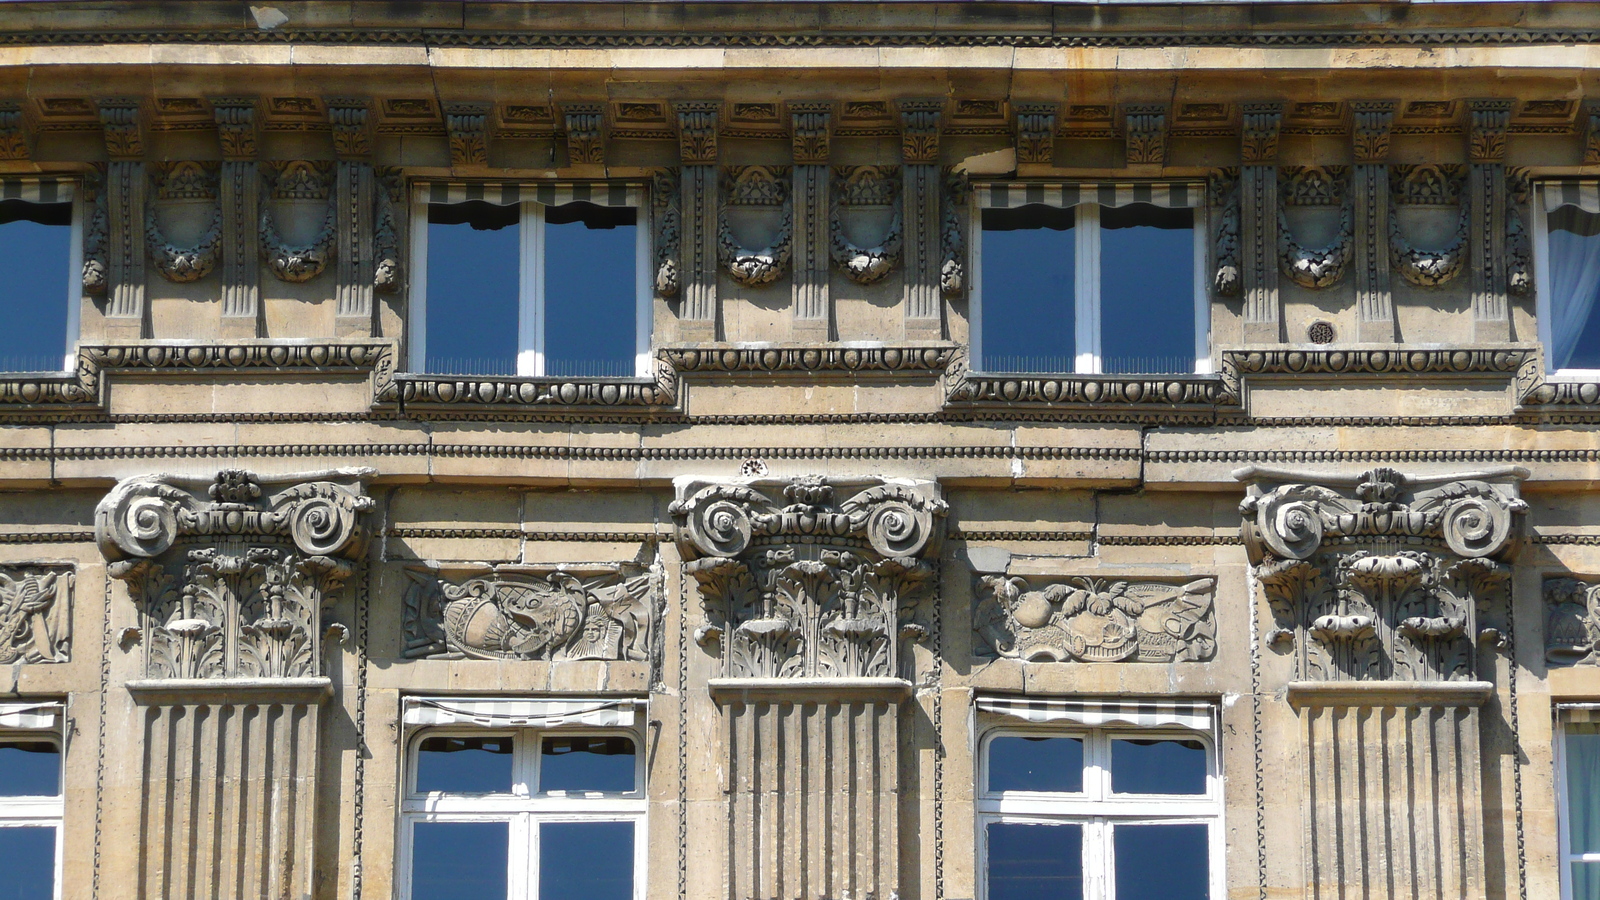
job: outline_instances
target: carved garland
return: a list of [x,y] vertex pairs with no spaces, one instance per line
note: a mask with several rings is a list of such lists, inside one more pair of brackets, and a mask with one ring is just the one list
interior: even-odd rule
[[[735,282],[748,287],[768,286],[782,277],[792,255],[793,207],[786,174],[777,167],[745,166],[731,169],[724,192],[728,198],[719,211],[718,222],[718,260]],[[739,244],[732,233],[728,213],[730,207],[782,207],[782,217],[778,232],[771,245],[757,250],[751,250]]]
[[[1334,181],[1337,177],[1321,169],[1305,170],[1319,174],[1310,178],[1333,183],[1321,185],[1333,196],[1342,196],[1338,234],[1332,243],[1322,248],[1306,248],[1292,237],[1285,208],[1296,199],[1294,193],[1281,190],[1278,214],[1278,251],[1281,272],[1296,284],[1309,289],[1323,289],[1333,286],[1344,276],[1354,255],[1353,203],[1350,192]],[[1290,180],[1304,182],[1308,178],[1293,178]]]
[[377,188],[374,199],[377,206],[377,215],[374,239],[375,268],[373,284],[376,291],[387,294],[398,292],[403,281],[400,248],[401,227],[398,219],[404,207],[404,183],[399,171],[394,169],[380,169],[376,172]]
[[[882,281],[900,261],[903,244],[903,219],[899,197],[899,180],[890,167],[859,166],[836,168],[834,172],[834,201],[831,205],[829,221],[830,237],[830,258],[848,279],[857,284],[868,285]],[[878,244],[871,247],[861,247],[848,240],[842,228],[842,209],[852,206],[890,206],[893,210],[890,222]]]
[[944,212],[941,232],[943,259],[940,275],[941,293],[947,297],[960,297],[965,289],[965,217],[969,195],[967,178],[965,172],[950,172],[946,178],[942,199]]
[[653,237],[655,265],[654,284],[656,292],[663,297],[677,296],[680,288],[681,195],[679,173],[674,168],[654,173],[651,184]]
[[1227,169],[1220,172],[1211,181],[1212,205],[1220,208],[1218,229],[1213,244],[1214,265],[1213,288],[1219,296],[1238,296],[1242,285],[1241,276],[1240,213],[1239,180],[1237,170]]
[[[1470,204],[1467,192],[1461,189],[1458,176],[1449,171],[1432,167],[1417,167],[1413,170],[1402,168],[1396,185],[1389,198],[1389,238],[1392,267],[1409,283],[1422,287],[1437,287],[1448,283],[1462,272],[1466,258],[1470,232]],[[1396,210],[1396,194],[1434,206],[1453,195],[1458,206],[1458,222],[1451,243],[1438,250],[1426,250],[1415,247],[1404,237]]]
[[85,292],[95,295],[102,295],[107,291],[109,266],[108,259],[108,219],[103,168],[97,167],[87,175],[84,182],[89,211],[88,221],[83,234],[83,259],[81,282]]
[[[261,257],[276,278],[289,283],[303,283],[321,274],[336,253],[337,207],[333,194],[331,173],[318,169],[316,164],[303,161],[293,161],[280,166],[277,174],[269,178],[271,183],[262,201],[259,220]],[[327,199],[327,210],[319,231],[311,241],[303,245],[288,245],[279,233],[270,200],[274,196],[282,198]]]
[[158,272],[168,280],[177,283],[190,283],[204,278],[213,271],[219,258],[222,244],[223,210],[217,195],[214,175],[204,170],[198,163],[180,162],[169,165],[159,180],[157,194],[164,199],[211,199],[214,204],[213,214],[207,229],[193,246],[179,247],[167,239],[159,225],[154,204],[147,203],[145,210],[146,242],[151,261]]

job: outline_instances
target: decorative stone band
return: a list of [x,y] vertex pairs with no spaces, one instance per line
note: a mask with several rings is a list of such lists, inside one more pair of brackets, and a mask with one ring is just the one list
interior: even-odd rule
[[15,702],[11,703],[0,703],[0,730],[55,730],[59,728],[59,721],[64,711],[64,704],[57,702]]
[[633,698],[495,699],[444,697],[408,697],[403,702],[402,722],[409,727],[468,725],[487,727],[537,727],[578,726],[628,728],[636,723],[636,709],[649,705],[645,699]]
[[526,183],[510,182],[432,182],[422,188],[422,197],[427,203],[454,204],[475,201],[504,206],[515,205],[524,201],[532,201],[548,206],[556,206],[576,202],[584,202],[607,207],[637,207],[643,204],[645,188],[641,183],[591,181]]
[[1218,712],[1216,704],[1208,701],[1165,699],[1147,700],[1074,701],[1031,697],[980,697],[976,698],[976,710],[1038,724],[1062,722],[1091,727],[1122,725],[1144,728],[1181,728],[1211,733],[1215,730]]
[[77,184],[74,180],[46,177],[23,178],[7,177],[0,179],[0,201],[17,200],[34,203],[52,203],[71,202],[75,197]]
[[1068,208],[1083,203],[1095,203],[1105,206],[1117,207],[1142,203],[1168,208],[1190,208],[1204,206],[1206,202],[1205,184],[1199,182],[1135,183],[1113,182],[1033,183],[1012,182],[1004,184],[974,185],[980,207],[988,208],[1012,208],[1034,205]]

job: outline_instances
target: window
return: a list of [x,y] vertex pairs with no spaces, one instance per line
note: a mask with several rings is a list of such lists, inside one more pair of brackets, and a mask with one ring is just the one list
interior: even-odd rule
[[644,188],[619,185],[432,185],[419,187],[413,219],[413,258],[416,262],[410,313],[410,365],[413,371],[440,374],[505,375],[568,377],[630,377],[647,372],[649,294],[646,273],[647,231],[640,219]]
[[1144,900],[1221,900],[1221,787],[1210,707],[1120,706],[1031,700],[979,699],[978,708],[992,727],[983,735],[978,806],[979,850],[984,872],[981,900]]
[[1205,236],[1201,185],[1083,185],[1008,184],[980,187],[973,241],[972,349],[980,371],[1046,373],[1188,373],[1208,370],[1209,312],[1204,278]]
[[1600,372],[1600,306],[1595,302],[1600,295],[1600,181],[1565,180],[1540,183],[1541,210],[1534,211],[1536,270],[1538,274],[1537,303],[1540,337],[1546,349],[1546,361],[1548,370],[1591,374]]
[[58,889],[62,847],[61,828],[63,814],[62,783],[62,750],[59,721],[60,704],[0,703],[0,859],[7,864],[3,897],[19,900],[51,900],[59,895]]
[[1556,740],[1557,785],[1560,822],[1560,851],[1562,862],[1562,900],[1600,900],[1600,708],[1593,704],[1575,704],[1560,707]]
[[73,370],[80,294],[73,276],[81,268],[78,231],[75,225],[73,184],[49,179],[16,180],[0,179],[0,271],[5,272],[5,285],[0,291],[0,302],[7,328],[7,343],[0,351],[0,370],[13,372]]
[[645,799],[642,745],[633,727],[633,700],[490,701],[407,700],[406,724],[439,723],[409,737],[406,791],[402,806],[402,898],[413,900],[643,900]]

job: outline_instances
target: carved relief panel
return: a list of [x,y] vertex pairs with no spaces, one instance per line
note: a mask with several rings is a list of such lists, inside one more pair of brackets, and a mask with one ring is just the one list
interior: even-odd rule
[[483,567],[475,574],[445,574],[435,569],[407,568],[409,582],[405,597],[405,644],[402,655],[408,658],[550,660],[644,660],[649,658],[659,592],[650,573],[636,566],[531,567],[509,566]]
[[1207,577],[1181,582],[1083,577],[1050,578],[1034,576],[979,575],[976,580],[974,617],[975,653],[981,657],[1015,658],[1030,662],[1142,662],[1207,661],[1216,651],[1216,625],[1213,614],[1216,579]]
[[70,566],[13,565],[0,567],[0,664],[67,662],[70,655],[71,631],[71,610],[74,574]]
[[1553,666],[1600,665],[1600,583],[1593,579],[1570,577],[1555,577],[1544,580],[1543,591],[1546,614],[1546,659]]
[[1256,576],[1270,606],[1274,626],[1266,634],[1267,644],[1294,650],[1299,678],[1314,681],[1373,680],[1426,681],[1475,680],[1478,642],[1499,639],[1489,620],[1503,614],[1509,600],[1509,562],[1519,548],[1526,505],[1517,494],[1524,470],[1509,468],[1452,476],[1408,476],[1382,467],[1354,477],[1319,476],[1251,467],[1235,473],[1251,487],[1241,506],[1244,539]]
[[694,634],[699,644],[721,656],[724,676],[734,678],[902,678],[901,640],[921,638],[928,630],[917,618],[919,604],[934,591],[935,569],[930,562],[946,507],[932,482],[894,482],[806,477],[787,482],[679,480],[672,510],[688,574],[698,582],[704,620]]
[[230,678],[301,678],[321,675],[322,614],[352,574],[364,540],[363,515],[372,505],[358,481],[365,470],[339,470],[271,481],[241,470],[223,470],[212,481],[165,475],[125,478],[96,508],[96,537],[112,576],[127,582],[131,598],[139,606],[145,677],[187,679]]

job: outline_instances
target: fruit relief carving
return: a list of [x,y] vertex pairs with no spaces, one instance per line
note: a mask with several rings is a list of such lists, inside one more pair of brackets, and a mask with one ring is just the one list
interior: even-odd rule
[[933,483],[806,477],[785,482],[768,480],[710,481],[680,478],[672,511],[688,575],[698,583],[704,620],[694,634],[701,646],[721,656],[724,676],[735,678],[904,678],[901,642],[925,637],[929,630],[918,618],[919,609],[934,590],[935,569],[926,558],[933,556],[946,507]]
[[1409,476],[1381,467],[1353,477],[1323,476],[1251,467],[1234,474],[1251,487],[1241,506],[1243,539],[1274,620],[1266,643],[1296,655],[1299,678],[1323,681],[1364,680],[1439,681],[1476,679],[1478,642],[1497,640],[1509,600],[1509,562],[1519,549],[1527,506],[1517,494],[1525,470],[1510,467],[1451,476]]
[[1212,612],[1216,579],[1207,577],[1181,583],[1077,577],[1057,578],[984,575],[977,577],[975,596],[976,656],[1010,658],[1031,662],[1144,662],[1205,661],[1215,656],[1216,626]]
[[455,577],[433,569],[406,569],[409,582],[405,599],[405,645],[402,655],[408,658],[550,660],[644,660],[649,657],[657,593],[650,573],[637,567],[580,567],[555,569],[512,566],[487,567],[480,574]]
[[73,572],[69,567],[45,566],[2,566],[0,570],[0,664],[65,662],[69,659],[71,636],[71,603]]
[[322,615],[354,572],[365,538],[363,519],[373,503],[360,486],[369,469],[318,472],[268,479],[240,470],[223,470],[210,480],[164,474],[123,479],[96,507],[95,535],[111,576],[124,581],[141,615],[137,637],[143,646],[145,676],[151,678],[301,678],[321,675]]

